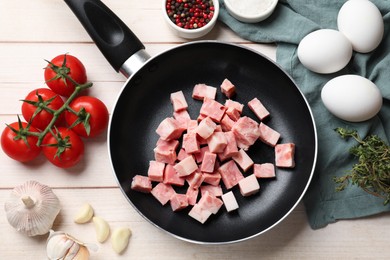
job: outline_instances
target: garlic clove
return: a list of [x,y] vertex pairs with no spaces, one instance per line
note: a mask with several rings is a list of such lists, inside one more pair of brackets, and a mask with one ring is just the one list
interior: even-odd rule
[[110,232],[110,228],[107,222],[103,218],[95,216],[95,217],[92,218],[95,227],[96,235],[98,242],[102,243],[108,239]]
[[14,188],[11,193],[9,198],[6,202],[4,207],[8,222],[18,231],[30,236],[42,235],[48,233],[53,224],[56,217],[59,214],[61,206],[58,197],[52,192],[51,188],[36,181],[31,180],[26,182],[25,183]]
[[74,221],[75,223],[82,224],[89,222],[92,218],[94,214],[93,208],[92,208],[90,204],[86,203],[85,203],[81,208],[76,216],[75,215]]
[[132,234],[131,230],[128,228],[122,227],[124,228],[118,228],[113,231],[111,237],[111,244],[113,249],[116,253],[120,254],[125,250],[129,243],[129,240]]
[[56,259],[56,260],[60,259],[85,260],[89,259],[90,254],[88,249],[85,243],[81,242],[68,234],[64,232],[60,231],[54,232],[52,229],[48,238],[46,247],[47,255],[49,259]]

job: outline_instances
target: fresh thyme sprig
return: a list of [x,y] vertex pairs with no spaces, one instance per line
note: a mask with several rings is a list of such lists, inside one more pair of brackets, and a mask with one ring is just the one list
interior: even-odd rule
[[358,163],[355,164],[347,175],[340,177],[335,177],[334,181],[339,184],[336,188],[337,191],[345,190],[350,180],[353,185],[357,185],[365,191],[371,194],[384,199],[384,206],[390,202],[390,146],[383,141],[382,139],[375,135],[370,135],[362,139],[356,130],[352,130],[338,127],[335,130],[342,138],[347,139],[351,137],[355,139],[358,143],[358,145],[351,147],[349,151],[351,154],[358,158]]

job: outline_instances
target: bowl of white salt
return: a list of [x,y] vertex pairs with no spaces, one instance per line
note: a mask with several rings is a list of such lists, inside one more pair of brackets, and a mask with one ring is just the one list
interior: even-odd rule
[[224,0],[225,5],[229,14],[239,21],[246,23],[256,23],[264,20],[270,16],[273,12],[279,0]]

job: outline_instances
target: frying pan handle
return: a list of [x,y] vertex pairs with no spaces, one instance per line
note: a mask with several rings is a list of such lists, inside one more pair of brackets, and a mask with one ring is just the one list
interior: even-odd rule
[[119,17],[114,14],[106,5],[99,0],[65,0],[65,2],[76,16],[90,36],[107,60],[116,71],[120,71],[128,77],[128,76],[138,69],[136,68],[128,68],[129,66],[123,64],[135,54],[140,57],[133,58],[135,61],[135,67],[140,67],[143,62],[147,60],[150,56],[146,54],[144,45],[141,42]]

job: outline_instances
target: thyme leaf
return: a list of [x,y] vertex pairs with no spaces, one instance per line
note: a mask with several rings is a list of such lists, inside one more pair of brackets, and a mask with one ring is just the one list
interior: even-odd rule
[[335,191],[341,191],[345,189],[349,182],[361,188],[365,191],[373,195],[384,199],[384,206],[390,202],[390,146],[387,144],[380,138],[376,135],[370,135],[362,139],[356,130],[352,130],[339,127],[334,130],[344,139],[354,138],[358,144],[350,148],[349,153],[358,158],[358,163],[354,164],[348,174],[340,177],[334,177],[334,181],[338,184]]

